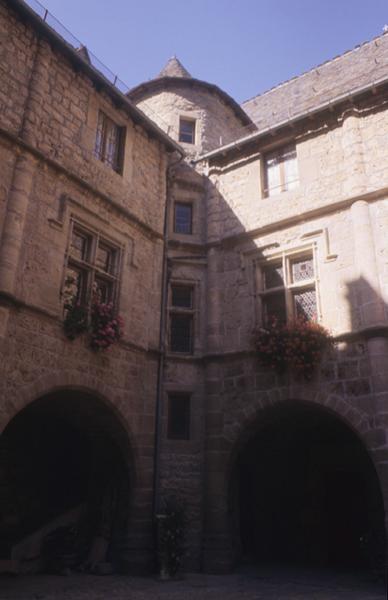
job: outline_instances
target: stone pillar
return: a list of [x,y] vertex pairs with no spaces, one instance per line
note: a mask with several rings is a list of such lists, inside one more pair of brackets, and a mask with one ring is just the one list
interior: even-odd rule
[[360,128],[360,121],[356,111],[352,109],[344,117],[342,131],[342,144],[344,160],[344,165],[346,172],[346,176],[344,182],[344,192],[345,196],[352,196],[359,195],[367,190],[364,158],[364,149],[362,135]]
[[353,297],[357,299],[357,307],[359,311],[359,327],[367,330],[367,345],[370,364],[371,379],[375,405],[369,409],[377,414],[388,413],[388,339],[382,334],[383,328],[387,326],[384,302],[381,295],[378,270],[376,260],[375,248],[369,206],[365,201],[356,201],[351,208],[353,226],[355,273],[354,281],[350,285],[354,286]]
[[[33,183],[36,161],[29,152],[24,151],[17,156],[15,164],[12,183],[9,191],[8,200],[1,238],[0,249],[0,291],[14,296],[22,244],[24,229],[29,200]],[[38,135],[40,135],[43,118],[43,110],[48,91],[48,70],[50,57],[48,44],[40,39],[38,43],[30,81],[29,92],[24,113],[20,136],[24,141],[33,146],[37,146]]]

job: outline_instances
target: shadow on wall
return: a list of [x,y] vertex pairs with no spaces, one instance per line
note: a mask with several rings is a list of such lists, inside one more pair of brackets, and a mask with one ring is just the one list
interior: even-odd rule
[[[260,301],[254,286],[255,268],[248,263],[266,261],[268,247],[257,248],[253,240],[244,237],[245,228],[214,185],[210,185],[207,223],[210,246],[207,313],[208,353],[220,354],[223,359],[208,359],[207,434],[207,498],[205,532],[208,540],[221,539],[226,564],[229,550],[233,557],[231,563],[246,560],[373,570],[381,573],[384,569],[386,548],[384,491],[387,481],[385,462],[388,455],[384,415],[388,394],[387,308],[378,292],[363,276],[345,283],[349,317],[349,331],[340,337],[335,351],[327,355],[311,382],[299,382],[291,372],[282,377],[259,365],[254,352],[252,336],[260,312],[255,304]],[[222,571],[221,560],[213,563],[211,545],[204,563]],[[280,230],[278,243],[271,243],[273,251],[291,237]],[[295,246],[302,245],[298,233],[303,230],[302,222],[294,226]],[[228,491],[224,497],[219,485],[221,472]],[[308,401],[296,394],[303,390]],[[332,302],[336,302],[338,290],[334,290]],[[276,311],[284,307],[278,302]],[[226,521],[229,532],[224,535]]]
[[49,571],[57,573],[75,567],[96,571],[104,564],[104,568],[120,568],[120,555],[127,530],[130,501],[130,484],[133,485],[130,452],[126,435],[117,419],[100,400],[86,393],[73,390],[64,390],[36,400],[13,418],[0,437],[0,560],[12,560],[19,564],[19,568],[28,572]]

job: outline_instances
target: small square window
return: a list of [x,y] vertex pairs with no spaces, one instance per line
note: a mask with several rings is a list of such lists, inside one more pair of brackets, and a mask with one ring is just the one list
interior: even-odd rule
[[185,143],[191,144],[195,144],[195,120],[181,118],[179,125],[179,141]]
[[169,439],[184,440],[190,440],[190,409],[191,399],[189,394],[177,393],[169,395],[168,410],[168,430],[167,434]]
[[192,234],[192,204],[188,203],[184,203],[176,202],[174,208],[174,232],[181,234]]
[[177,307],[183,308],[187,308],[191,309],[193,307],[193,303],[192,299],[193,295],[193,288],[189,286],[178,285],[174,285],[172,288],[172,306]]
[[98,118],[98,122],[96,135],[95,152],[95,156],[100,160],[111,167],[115,171],[120,173],[122,169],[124,149],[124,135],[125,129],[119,126],[100,110]]

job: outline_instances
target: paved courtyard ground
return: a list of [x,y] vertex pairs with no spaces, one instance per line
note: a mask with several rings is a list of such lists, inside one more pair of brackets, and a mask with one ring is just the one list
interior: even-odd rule
[[250,568],[244,568],[233,574],[222,576],[195,574],[188,574],[178,581],[161,582],[154,578],[145,578],[113,575],[104,577],[85,575],[4,577],[0,577],[0,600],[159,600],[175,599],[190,600],[213,599],[232,600],[387,600],[384,586],[375,582],[363,574],[351,575],[312,571],[308,572],[276,569],[257,570]]

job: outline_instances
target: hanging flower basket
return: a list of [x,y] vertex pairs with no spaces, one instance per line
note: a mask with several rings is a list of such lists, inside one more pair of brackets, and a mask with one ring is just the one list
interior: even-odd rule
[[280,374],[289,370],[297,376],[309,380],[313,377],[317,365],[321,362],[324,352],[329,348],[334,346],[334,340],[328,331],[322,326],[316,322],[303,319],[296,319],[291,322],[284,324],[273,319],[270,325],[257,331],[255,340],[258,357],[260,364],[273,369]]
[[123,320],[119,315],[117,315],[112,302],[108,303],[101,303],[97,301],[92,304],[91,309],[91,330],[90,345],[93,350],[103,350],[107,349],[121,338],[123,325],[124,325]]

